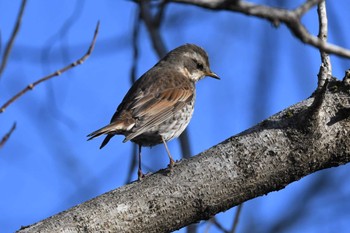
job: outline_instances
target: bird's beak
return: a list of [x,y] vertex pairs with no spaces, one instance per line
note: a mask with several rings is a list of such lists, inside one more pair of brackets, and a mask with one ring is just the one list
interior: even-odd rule
[[207,74],[206,72],[206,76],[209,76],[216,79],[220,80],[220,77],[218,75],[211,71],[210,70]]

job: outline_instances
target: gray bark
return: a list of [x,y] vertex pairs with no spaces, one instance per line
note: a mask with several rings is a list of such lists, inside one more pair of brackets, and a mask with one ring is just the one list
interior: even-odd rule
[[172,171],[165,169],[148,176],[141,181],[132,183],[116,189],[28,227],[23,228],[18,232],[156,232],[170,232],[201,220],[205,220],[218,213],[224,211],[248,200],[283,188],[287,185],[319,170],[344,164],[350,161],[350,138],[348,134],[350,127],[350,90],[348,77],[341,81],[332,80],[320,90],[311,97],[280,112],[238,135],[232,137],[194,157],[179,161]]

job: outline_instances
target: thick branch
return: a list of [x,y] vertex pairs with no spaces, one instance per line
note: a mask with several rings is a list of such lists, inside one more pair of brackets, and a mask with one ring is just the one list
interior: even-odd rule
[[38,223],[20,230],[19,232],[163,232],[169,232],[198,221],[208,219],[214,215],[253,198],[278,190],[282,189],[287,185],[307,175],[322,169],[341,165],[350,162],[350,138],[348,134],[350,126],[350,110],[348,106],[349,92],[350,87],[344,82],[331,80],[317,95],[299,103],[273,116],[254,127],[224,141],[197,156],[180,161],[169,175],[169,170],[162,170],[140,181],[121,187]]
[[213,0],[169,0],[169,2],[176,2],[194,5],[213,10],[225,10],[243,13],[244,14],[266,19],[270,21],[277,26],[281,23],[284,23],[292,32],[295,36],[303,42],[330,54],[335,54],[342,57],[350,58],[350,50],[346,49],[342,47],[325,42],[316,36],[310,34],[301,22],[301,17],[312,7],[322,2],[324,0],[308,0],[299,7],[294,10],[288,10],[261,5],[245,1]]

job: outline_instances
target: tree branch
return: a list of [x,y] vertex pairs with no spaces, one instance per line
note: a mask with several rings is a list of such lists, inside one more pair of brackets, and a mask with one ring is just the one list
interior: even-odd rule
[[241,213],[243,205],[243,203],[242,203],[238,205],[237,208],[236,213],[234,218],[234,222],[230,232],[228,233],[235,233],[239,222],[239,220]]
[[3,113],[8,106],[14,102],[20,97],[30,90],[34,90],[32,89],[39,84],[52,78],[56,76],[58,76],[65,72],[74,67],[82,64],[91,54],[95,46],[99,28],[99,22],[98,22],[95,30],[93,39],[91,43],[87,52],[79,59],[69,65],[62,68],[49,75],[42,78],[29,85],[15,95],[13,97],[0,107],[0,113]]
[[0,79],[1,77],[3,72],[6,66],[8,58],[9,58],[10,52],[13,46],[14,42],[19,30],[21,24],[24,11],[26,4],[27,1],[26,0],[22,0],[19,13],[17,17],[17,20],[14,29],[12,33],[9,41],[6,46],[2,59],[2,61],[0,65]]
[[266,19],[273,23],[276,27],[281,23],[283,23],[288,27],[295,36],[303,42],[330,54],[334,54],[346,58],[350,58],[350,50],[346,49],[342,47],[325,42],[319,38],[310,34],[301,22],[301,18],[305,12],[306,12],[312,7],[322,2],[324,0],[308,0],[299,7],[294,10],[288,10],[256,4],[245,1],[213,0],[210,1],[206,0],[169,0],[169,2],[174,2],[194,5],[212,10],[225,10],[242,13],[244,14]]
[[16,122],[14,122],[9,132],[5,134],[0,142],[0,148],[2,148],[7,141],[14,131],[16,127]]
[[[282,189],[287,185],[319,170],[344,164],[350,162],[350,138],[347,133],[350,126],[350,109],[348,103],[350,88],[347,81],[341,81],[331,80],[317,95],[292,106],[247,130],[222,142],[197,156],[182,160],[176,164],[171,173],[165,169],[147,177],[140,182],[135,182],[121,187],[19,231],[20,232],[101,232],[105,231],[116,232],[170,232],[195,222],[208,219],[214,215],[253,198],[278,190]],[[313,123],[317,114],[317,124]]]
[[[330,59],[329,55],[321,50],[320,52],[321,58],[321,64],[320,69],[318,75],[318,89],[321,89],[327,79],[330,79],[332,75],[332,68]],[[328,22],[326,10],[326,5],[325,1],[322,1],[322,2],[318,4],[317,13],[318,11],[319,27],[319,33],[318,37],[323,41],[326,43],[327,42],[328,32]]]

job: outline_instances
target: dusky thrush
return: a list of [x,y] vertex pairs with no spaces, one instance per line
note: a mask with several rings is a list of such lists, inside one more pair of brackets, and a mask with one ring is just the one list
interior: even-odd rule
[[171,51],[154,66],[139,78],[131,87],[121,102],[111,120],[110,124],[88,135],[89,140],[102,135],[107,134],[100,147],[100,149],[104,147],[114,135],[125,135],[124,142],[131,141],[137,144],[139,148],[138,159],[138,175],[139,181],[143,176],[141,165],[141,150],[142,146],[152,146],[158,144],[163,143],[167,152],[170,161],[169,166],[171,169],[175,163],[167,146],[167,141],[177,137],[185,130],[192,116],[196,94],[195,89],[196,82],[207,76],[220,79],[217,75],[210,70],[208,56],[206,52],[201,48],[193,44],[185,44]]

